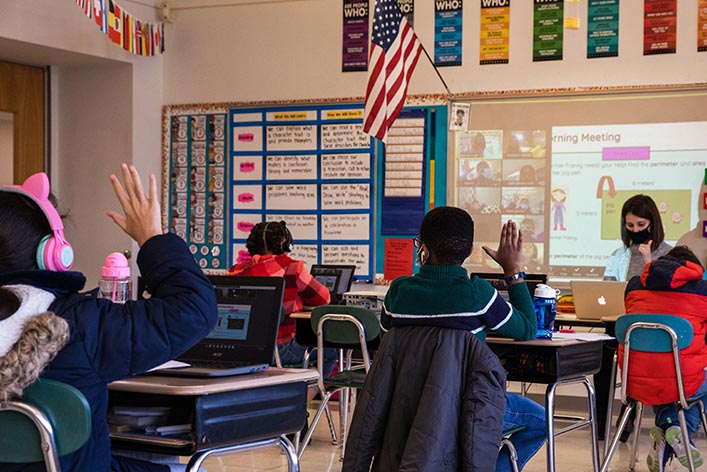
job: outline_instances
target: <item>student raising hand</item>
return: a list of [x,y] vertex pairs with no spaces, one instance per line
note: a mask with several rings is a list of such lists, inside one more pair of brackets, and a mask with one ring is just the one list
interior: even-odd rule
[[124,217],[113,211],[108,211],[107,215],[126,233],[136,241],[140,247],[152,237],[163,233],[161,226],[160,203],[157,195],[155,175],[151,174],[149,180],[149,195],[145,196],[139,174],[134,166],[129,167],[123,162],[121,169],[124,185],[120,183],[119,179],[113,174],[110,178],[116,195],[124,212]]
[[508,220],[503,226],[501,230],[499,245],[497,251],[483,245],[484,251],[502,267],[506,276],[511,276],[521,271],[522,261],[522,242],[523,244],[522,232],[518,230],[514,221]]

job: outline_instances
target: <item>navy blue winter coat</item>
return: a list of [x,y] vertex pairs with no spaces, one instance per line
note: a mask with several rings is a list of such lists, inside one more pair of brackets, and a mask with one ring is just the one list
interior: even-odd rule
[[[110,442],[106,417],[108,398],[107,383],[144,372],[183,353],[208,334],[214,327],[217,315],[216,301],[213,286],[204,275],[183,241],[174,234],[165,234],[150,238],[140,250],[137,261],[141,274],[153,295],[149,300],[131,301],[123,305],[79,293],[85,282],[83,275],[75,272],[62,273],[39,271],[0,275],[0,285],[28,284],[51,292],[58,296],[49,309],[70,323],[70,340],[43,372],[42,377],[53,379],[73,385],[83,393],[91,406],[92,418],[92,433],[86,445],[76,452],[61,459],[62,471],[86,471],[107,472],[111,470]],[[122,470],[149,470],[123,463],[114,462],[113,467]],[[32,470],[18,465],[0,464],[0,470]],[[169,470],[164,466],[155,466],[151,470]]]

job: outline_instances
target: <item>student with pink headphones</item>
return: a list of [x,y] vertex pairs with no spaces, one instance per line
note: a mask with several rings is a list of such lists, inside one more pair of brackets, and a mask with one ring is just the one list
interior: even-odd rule
[[[76,452],[61,458],[61,470],[66,471],[169,471],[170,467],[111,454],[106,416],[109,382],[144,372],[181,354],[210,332],[215,324],[217,312],[213,287],[198,266],[183,240],[173,234],[163,234],[155,177],[150,175],[149,193],[145,196],[139,174],[134,167],[122,164],[123,185],[114,174],[110,180],[125,215],[110,210],[107,215],[141,247],[136,261],[152,295],[150,299],[119,304],[82,293],[86,279],[82,273],[70,271],[73,261],[73,249],[64,236],[61,218],[49,199],[50,187],[46,173],[30,176],[21,186],[0,187],[0,373],[0,398],[10,398],[21,395],[24,388],[40,377],[57,380],[74,386],[86,397],[92,412],[92,432],[86,444]],[[1,471],[25,470],[26,464],[0,464]]]

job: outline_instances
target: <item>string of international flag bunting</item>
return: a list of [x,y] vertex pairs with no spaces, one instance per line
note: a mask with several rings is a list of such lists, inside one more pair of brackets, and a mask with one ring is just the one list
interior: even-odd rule
[[152,23],[139,20],[126,11],[112,0],[76,0],[76,4],[80,7],[89,19],[93,18],[100,31],[107,35],[111,41],[126,50],[134,54],[144,56],[151,56],[164,53],[164,23]]

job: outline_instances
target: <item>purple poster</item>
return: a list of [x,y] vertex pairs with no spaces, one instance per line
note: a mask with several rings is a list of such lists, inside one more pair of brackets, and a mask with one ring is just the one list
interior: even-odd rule
[[355,71],[366,71],[368,67],[368,47],[369,25],[369,7],[368,0],[343,0],[343,37],[342,60],[342,72]]

